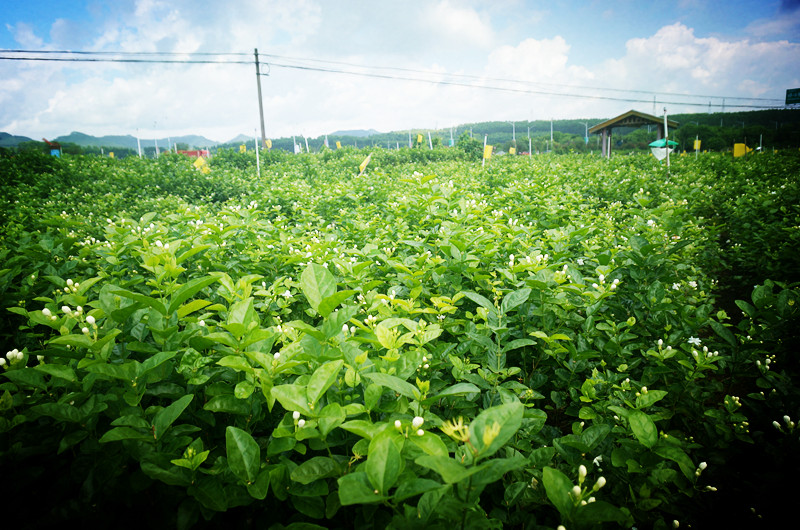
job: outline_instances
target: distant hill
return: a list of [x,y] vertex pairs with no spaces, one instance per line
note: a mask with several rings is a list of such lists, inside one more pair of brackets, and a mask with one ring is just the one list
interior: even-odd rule
[[[84,147],[122,147],[132,149],[137,149],[137,141],[136,137],[129,135],[110,135],[98,137],[79,132],[74,131],[67,136],[60,136],[54,140],[61,143],[72,143]],[[184,136],[156,139],[158,140],[141,138],[140,141],[142,147],[152,147],[157,140],[159,148],[166,149],[169,144],[184,143],[191,147],[197,148],[214,146],[219,143],[198,135],[186,135]]]
[[221,144],[239,144],[254,140],[254,136],[249,136],[242,134],[241,134],[226,142],[221,142]]
[[374,129],[363,130],[359,129],[360,130],[343,130],[334,132],[329,134],[329,136],[340,136],[363,137],[367,137],[375,135],[382,134],[380,132]]
[[28,142],[33,141],[32,139],[24,136],[17,136],[9,134],[10,133],[0,132],[0,147],[15,147],[23,142]]

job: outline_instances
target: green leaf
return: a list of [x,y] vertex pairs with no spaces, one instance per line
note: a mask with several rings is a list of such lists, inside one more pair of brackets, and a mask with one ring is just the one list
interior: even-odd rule
[[434,490],[442,486],[442,484],[433,480],[421,478],[416,478],[409,480],[403,480],[396,490],[393,497],[396,502],[400,502],[414,496],[422,494],[426,492]]
[[20,386],[26,386],[38,388],[45,390],[47,387],[44,376],[41,372],[31,368],[22,368],[24,369],[10,370],[0,373],[2,375]]
[[738,343],[733,333],[726,327],[722,324],[713,320],[709,320],[709,324],[715,332],[719,336],[732,346],[737,348]]
[[653,449],[654,453],[660,456],[671,460],[677,463],[681,471],[688,480],[693,480],[695,470],[694,463],[681,448],[670,445],[664,445],[658,444]]
[[246,483],[253,483],[257,479],[260,469],[260,449],[257,443],[249,433],[233,426],[226,427],[226,448],[228,464],[231,470],[238,478]]
[[647,414],[639,410],[633,410],[628,413],[628,420],[632,431],[641,444],[648,448],[652,448],[658,440],[658,433],[654,422]]
[[167,314],[172,314],[187,300],[195,294],[204,288],[218,280],[218,278],[214,276],[206,276],[193,279],[180,287],[173,295],[167,309]]
[[252,323],[257,323],[258,319],[254,309],[254,299],[250,297],[246,299],[238,301],[231,305],[229,309],[226,324],[240,324],[247,330]]
[[419,391],[416,387],[406,381],[395,376],[381,373],[368,373],[361,375],[377,384],[395,391],[397,393],[411,399],[416,399],[416,395]]
[[422,466],[435,471],[439,474],[446,483],[451,484],[459,482],[467,478],[481,469],[477,465],[470,468],[465,467],[464,465],[453,459],[446,456],[423,455],[415,459],[415,463]]
[[381,502],[389,498],[376,493],[370,485],[366,472],[357,471],[341,477],[337,480],[339,487],[338,492],[341,504],[345,506],[356,504],[367,504]]
[[323,478],[333,477],[341,473],[340,466],[333,458],[320,456],[316,456],[304,462],[292,470],[290,477],[293,481],[306,485]]
[[93,342],[92,338],[86,335],[80,334],[69,334],[55,337],[48,342],[49,345],[61,345],[70,346],[76,348],[89,348],[92,346]]
[[531,291],[531,288],[522,288],[505,295],[501,303],[501,307],[500,309],[501,313],[505,314],[517,307],[526,301],[530,295]]
[[469,291],[465,291],[463,294],[468,298],[491,313],[496,313],[497,311],[494,305],[485,297],[474,292]]
[[363,420],[350,420],[340,425],[340,428],[367,439],[371,439],[386,426],[376,425],[369,421]]
[[247,485],[248,493],[253,497],[259,500],[264,500],[268,492],[270,481],[270,471],[266,469],[261,471],[255,481]]
[[193,246],[189,249],[182,253],[176,257],[176,264],[180,264],[184,261],[190,257],[211,247],[211,245],[206,244],[202,245]]
[[211,304],[211,302],[204,300],[200,299],[196,299],[189,302],[179,307],[177,311],[178,318],[181,319],[190,314],[194,312],[204,308]]
[[163,434],[182,413],[193,399],[194,394],[187,394],[166,407],[157,412],[153,422],[155,439],[159,440]]
[[626,515],[618,508],[604,501],[596,501],[579,507],[576,512],[575,519],[578,522],[584,523],[592,527],[597,527],[599,522],[604,522],[615,521],[621,523],[626,520]]
[[336,291],[336,282],[333,274],[324,267],[315,263],[309,263],[301,275],[300,280],[300,286],[303,293],[311,306],[314,310],[319,312],[319,307],[322,301],[327,298],[332,296]]
[[372,486],[379,491],[380,494],[387,495],[389,490],[396,482],[403,468],[403,464],[400,452],[392,439],[390,435],[375,436],[370,444],[368,457],[364,467],[368,478]]
[[226,395],[213,396],[203,407],[206,410],[218,413],[227,413],[247,416],[251,414],[251,406],[245,401],[238,399],[233,395]]
[[637,408],[642,409],[646,408],[659,401],[667,395],[668,391],[658,390],[649,390],[647,393],[641,394],[636,398],[636,404]]
[[515,435],[521,425],[525,407],[518,401],[513,401],[508,403],[483,410],[470,424],[469,429],[471,442],[478,451],[478,456],[482,458],[490,456],[500,449],[507,441]]
[[162,315],[167,316],[167,310],[162,302],[151,297],[142,294],[129,291],[121,288],[116,287],[109,290],[111,293],[120,296],[131,299],[144,304],[156,310]]
[[129,440],[136,440],[150,442],[154,441],[152,434],[143,432],[137,429],[123,426],[124,427],[115,427],[105,433],[99,440],[100,443],[106,443],[114,441]]
[[573,500],[570,494],[573,484],[565,474],[558,470],[550,467],[545,467],[542,476],[542,481],[548,498],[564,518],[569,519],[571,513],[574,508]]
[[323,364],[316,369],[309,379],[306,390],[308,402],[314,407],[320,398],[335,381],[345,361],[341,360],[330,361]]
[[434,396],[432,396],[423,401],[425,404],[436,401],[443,397],[461,395],[481,392],[477,386],[471,383],[465,383],[461,382],[446,388]]
[[320,412],[318,419],[318,427],[323,438],[335,428],[340,425],[345,421],[346,417],[345,411],[340,404],[334,402],[326,405]]
[[306,387],[302,385],[290,384],[274,386],[271,390],[271,394],[281,405],[286,411],[298,411],[307,416],[312,416],[309,406],[309,402],[306,393]]
[[189,493],[205,507],[212,510],[222,512],[228,510],[228,503],[226,493],[218,477],[201,477],[193,487],[189,488]]
[[49,364],[40,364],[32,368],[36,370],[52,376],[73,382],[77,381],[77,377],[74,371],[71,367],[65,365]]
[[422,450],[427,455],[449,457],[449,452],[445,444],[439,436],[425,430],[423,436],[419,436],[415,434],[409,436],[408,440]]
[[316,309],[321,317],[326,317],[334,310],[346,300],[348,299],[359,291],[354,290],[345,290],[336,292],[333,295],[323,298]]

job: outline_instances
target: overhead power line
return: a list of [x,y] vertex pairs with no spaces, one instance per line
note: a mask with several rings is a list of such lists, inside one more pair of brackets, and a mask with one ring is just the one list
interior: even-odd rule
[[[262,57],[277,59],[263,62],[265,66],[314,72],[340,74],[363,77],[401,81],[407,81],[496,91],[559,97],[640,103],[653,103],[651,99],[605,95],[601,92],[647,94],[656,97],[659,104],[680,105],[706,108],[710,107],[760,109],[780,108],[779,99],[689,94],[628,89],[609,88],[551,83],[465,74],[457,74],[387,66],[366,66],[346,62],[263,54]],[[103,51],[99,52],[55,50],[0,50],[0,54],[13,54],[9,56],[0,55],[0,60],[113,63],[252,65],[254,61],[232,57],[244,57],[249,54],[230,52],[121,52]],[[706,102],[666,100],[662,97],[698,99],[703,98]],[[772,104],[735,104],[730,101],[775,102]],[[510,83],[517,86],[502,86],[487,83]],[[719,100],[723,103],[712,104],[708,98]],[[299,63],[311,63],[332,66],[315,66]],[[548,90],[536,87],[542,86],[555,87]],[[598,91],[602,94],[585,92],[586,90]],[[347,69],[337,67],[344,65]]]

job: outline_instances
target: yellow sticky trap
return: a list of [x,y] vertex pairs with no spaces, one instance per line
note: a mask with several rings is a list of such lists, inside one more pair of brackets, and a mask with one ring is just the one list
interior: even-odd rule
[[371,154],[369,154],[359,166],[359,170],[362,174],[371,160]]
[[483,155],[484,159],[490,159],[492,155],[493,147],[492,145],[487,145],[484,147],[484,151]]

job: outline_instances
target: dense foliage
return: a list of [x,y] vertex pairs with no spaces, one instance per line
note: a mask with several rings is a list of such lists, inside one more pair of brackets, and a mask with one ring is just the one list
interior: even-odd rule
[[365,172],[357,168],[369,152],[347,148],[314,155],[265,154],[258,178],[253,153],[221,152],[204,174],[181,156],[120,160],[73,156],[56,159],[29,153],[0,158],[3,207],[0,213],[0,335],[7,348],[0,374],[0,463],[5,521],[33,529],[71,521],[101,525],[151,525],[183,528],[221,523],[280,528],[557,528],[714,526],[776,523],[791,504],[791,493],[761,487],[798,463],[797,332],[799,325],[800,161],[796,155],[761,155],[736,160],[719,155],[674,158],[671,173],[647,156],[495,157],[483,168],[461,149],[373,151]]

